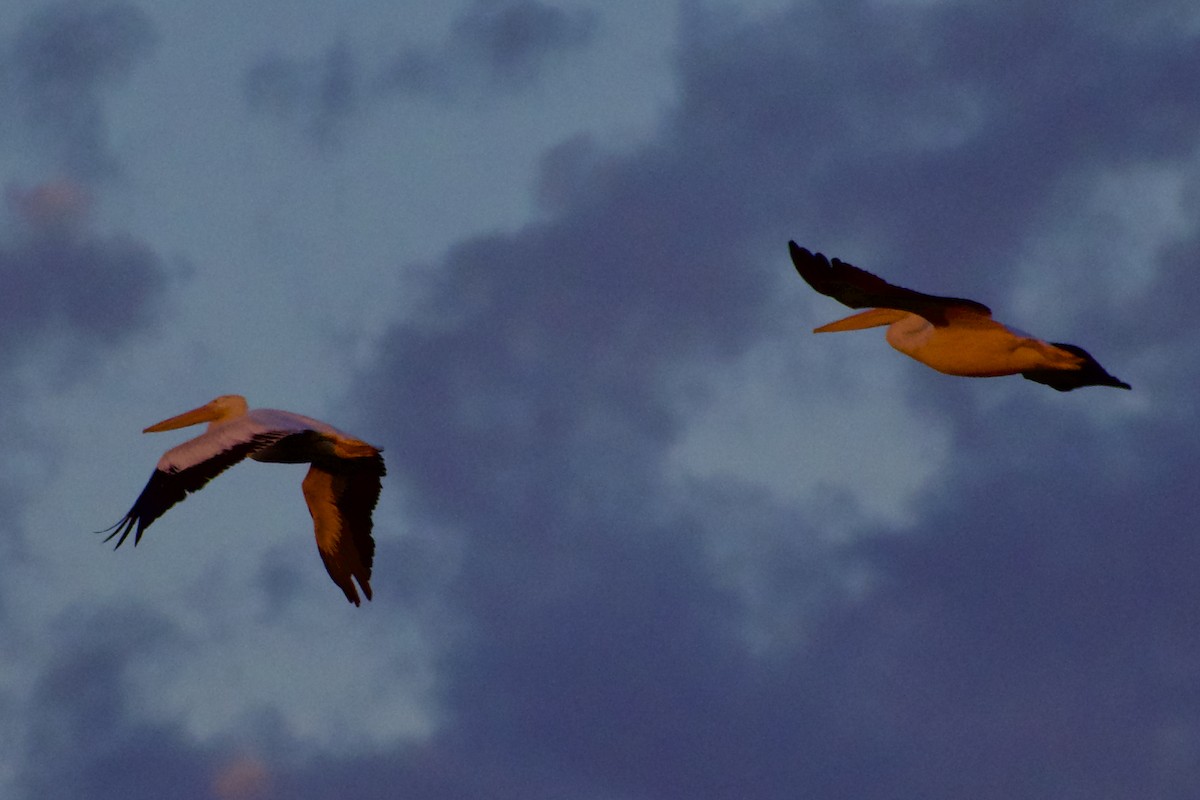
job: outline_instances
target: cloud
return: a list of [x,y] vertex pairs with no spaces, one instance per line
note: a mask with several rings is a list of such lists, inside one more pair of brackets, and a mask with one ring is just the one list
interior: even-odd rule
[[163,269],[158,256],[128,234],[103,234],[95,230],[90,214],[95,204],[95,184],[118,171],[118,160],[109,145],[103,100],[105,91],[121,83],[152,50],[157,38],[149,17],[137,7],[123,3],[82,4],[69,2],[52,4],[29,16],[3,50],[0,95],[8,99],[18,121],[19,141],[1,143],[21,153],[32,148],[46,160],[37,171],[52,176],[8,182],[5,195],[10,218],[0,233],[0,277],[5,287],[0,334],[15,345],[6,348],[0,364],[52,336],[89,344],[113,344],[129,332],[147,324],[152,302],[164,288]]
[[179,731],[129,720],[128,698],[137,660],[175,641],[179,634],[164,619],[139,610],[108,609],[103,613],[92,612],[84,625],[77,621],[51,631],[55,652],[32,692],[24,718],[31,720],[17,779],[25,798],[84,796],[95,798],[210,797],[203,789],[209,768],[208,759],[179,747]]
[[348,44],[338,41],[315,59],[292,59],[279,54],[271,54],[261,59],[245,73],[243,89],[250,111],[272,117],[282,123],[299,125],[320,150],[335,149],[341,143],[342,129],[359,111],[362,79],[356,59]]
[[363,66],[349,42],[339,41],[314,58],[298,58],[272,53],[261,58],[244,73],[243,94],[250,112],[273,118],[281,124],[297,126],[321,152],[338,149],[347,125],[371,107],[397,95],[453,100],[463,96],[511,95],[533,86],[548,68],[572,52],[589,45],[595,35],[596,15],[587,9],[567,10],[532,0],[504,0],[495,3],[478,0],[454,20],[445,39],[433,47],[406,46],[381,68]]
[[[0,475],[0,501],[11,519],[18,517],[25,488],[46,478],[38,472],[53,458],[54,438],[32,425],[27,400],[34,384],[62,387],[88,373],[99,356],[150,325],[166,284],[166,271],[158,255],[130,234],[99,232],[92,217],[100,180],[116,172],[117,160],[108,144],[102,92],[121,81],[154,43],[149,23],[141,12],[123,4],[55,4],[29,17],[11,38],[0,42],[0,99],[8,113],[0,137],[0,153],[19,158],[23,178],[6,180],[0,218],[0,374],[7,391],[0,424],[11,455],[10,468]],[[23,547],[16,528],[0,545],[10,557]]]
[[[168,270],[158,255],[147,245],[128,233],[100,233],[89,218],[92,195],[81,184],[62,179],[29,186],[9,184],[6,190],[9,215],[0,216],[0,287],[0,379],[6,387],[6,404],[0,412],[0,424],[12,462],[0,475],[0,503],[10,519],[20,519],[27,491],[44,486],[61,445],[61,432],[43,430],[32,420],[30,398],[40,389],[62,389],[92,373],[101,356],[112,352],[154,325],[168,285]],[[13,524],[0,542],[0,550],[10,557],[25,556],[21,524]]]
[[504,0],[500,3],[477,0],[467,11],[456,19],[446,40],[437,48],[407,48],[399,54],[385,74],[383,82],[389,89],[409,94],[454,95],[464,88],[477,88],[508,93],[527,88],[540,77],[545,68],[561,57],[590,43],[595,34],[596,15],[588,9],[567,10],[532,0]]
[[10,209],[18,215],[10,237],[0,241],[0,278],[7,290],[0,302],[0,336],[17,345],[6,349],[0,364],[53,339],[88,349],[115,344],[152,321],[155,306],[166,287],[166,271],[157,254],[128,234],[101,235],[87,224],[88,194],[82,186],[66,181],[54,181],[27,189],[12,185],[8,192]]
[[[1171,427],[1112,421],[1103,428],[1079,411],[1100,394],[1052,404],[1034,387],[981,402],[975,385],[911,369],[906,380],[953,431],[946,471],[926,487],[911,527],[866,526],[841,547],[822,546],[805,509],[732,480],[702,482],[681,493],[667,478],[667,457],[706,386],[680,380],[706,370],[714,379],[753,345],[778,338],[777,309],[803,314],[811,296],[787,280],[786,238],[903,260],[890,278],[934,291],[973,292],[995,304],[1012,290],[1015,260],[1054,202],[1060,214],[1075,214],[1089,199],[1063,200],[1060,187],[1136,162],[1186,161],[1194,151],[1199,110],[1179,81],[1198,66],[1194,39],[1129,37],[1127,21],[1093,19],[1083,4],[1000,15],[975,4],[864,6],[806,3],[760,20],[727,20],[689,6],[680,53],[681,100],[654,142],[621,157],[575,142],[550,154],[541,187],[562,205],[516,233],[477,236],[449,250],[440,268],[445,283],[422,317],[393,327],[362,386],[416,512],[463,541],[461,571],[442,589],[471,632],[453,646],[444,677],[451,726],[438,742],[516,796],[745,797],[816,796],[1041,797],[1179,795],[1200,762],[1200,706],[1176,697],[1196,663],[1179,615],[1196,600],[1183,572],[1157,559],[1190,561],[1195,545],[1183,536],[1189,468],[1128,472],[1175,436],[1172,464],[1194,464],[1197,444]],[[1100,337],[1114,369],[1146,348],[1124,329]],[[730,583],[728,553],[747,554],[746,540],[759,547],[742,566],[756,602]],[[777,638],[752,647],[744,629],[753,616]],[[795,470],[821,470],[808,454],[796,453]],[[1088,264],[1058,265],[1088,278]]]
[[89,4],[58,3],[32,15],[16,35],[4,60],[14,103],[28,131],[24,142],[37,148],[57,167],[83,179],[94,180],[113,175],[118,169],[118,162],[109,145],[101,98],[102,91],[120,83],[152,51],[157,37],[148,16],[135,6],[122,3]]
[[[412,796],[712,798],[851,797],[1189,797],[1200,769],[1200,705],[1196,703],[1194,479],[1200,460],[1193,422],[1197,340],[1185,320],[1197,284],[1195,232],[1168,231],[1128,312],[1088,332],[1104,342],[1103,360],[1138,386],[1127,402],[1162,396],[1171,402],[1141,414],[1101,390],[1062,396],[1017,380],[955,381],[913,365],[878,395],[843,412],[866,427],[871,403],[919,402],[950,432],[945,467],[915,492],[913,520],[895,525],[849,520],[853,535],[831,542],[817,505],[765,489],[744,474],[678,482],[671,454],[708,401],[755,347],[816,348],[783,323],[818,301],[790,272],[788,237],[875,266],[896,281],[997,302],[1019,288],[1018,258],[1054,217],[1093,213],[1093,197],[1063,193],[1144,161],[1189,170],[1200,110],[1178,90],[1179,69],[1191,68],[1194,40],[1136,34],[1177,4],[1140,4],[1131,19],[1090,15],[1092,6],[1028,4],[1003,16],[977,4],[795,5],[751,20],[687,4],[678,51],[680,96],[648,143],[621,155],[579,139],[548,152],[538,181],[543,216],[517,231],[472,236],[446,251],[430,301],[387,332],[353,390],[388,450],[390,474],[413,517],[457,544],[455,569],[383,568],[398,552],[433,562],[441,552],[382,542],[377,594],[445,607],[454,619],[439,629],[443,726],[425,742],[354,755],[311,752],[268,719],[256,734],[279,750],[193,742],[175,727],[141,722],[126,687],[141,651],[178,646],[151,616],[92,617],[54,643],[53,667],[33,692],[35,727],[23,777],[41,796],[157,796],[174,791],[274,790],[289,797]],[[814,359],[794,384],[838,391],[828,373],[869,367]],[[1088,263],[1063,261],[1052,267],[1120,300]],[[812,448],[785,468],[819,473],[826,454]],[[790,423],[818,438],[799,392]],[[1123,362],[1154,369],[1155,352],[1165,363],[1150,381],[1126,374]],[[279,572],[271,593],[285,603],[289,576]],[[1077,100],[1084,125],[1060,111]]]
[[567,54],[588,45],[595,35],[596,15],[588,9],[566,10],[534,0],[503,0],[499,2],[477,1],[455,20],[445,41],[437,48],[407,48],[400,53],[382,76],[381,83],[385,90],[411,94],[453,97],[464,90],[509,93],[527,88],[540,78],[545,69]]
[[468,12],[455,21],[446,48],[443,64],[478,60],[490,74],[493,85],[515,87],[527,85],[537,78],[546,65],[554,58],[588,44],[594,35],[596,21],[594,13],[586,9],[570,11],[533,0],[513,0],[506,2],[476,2]]
[[92,203],[91,194],[86,187],[69,180],[59,179],[28,188],[11,184],[7,191],[9,208],[17,213],[23,223],[31,228],[42,230],[51,229],[70,230],[78,228],[88,215]]
[[[1200,707],[1178,693],[1195,678],[1196,647],[1182,629],[1197,588],[1176,559],[1191,562],[1199,551],[1188,532],[1184,475],[1198,461],[1195,441],[1166,445],[1178,428],[1158,422],[1098,435],[1085,422],[1029,414],[1019,435],[1014,434],[1016,418],[1005,415],[1008,425],[980,431],[980,439],[961,451],[955,479],[926,505],[927,515],[909,536],[876,538],[861,547],[880,580],[877,590],[851,606],[833,610],[810,657],[826,661],[855,700],[856,724],[886,732],[901,772],[894,779],[918,796],[1043,797],[1105,793],[1134,798],[1139,790],[1175,798],[1194,779],[1200,751]],[[845,642],[854,642],[853,662],[846,662]]]
[[233,758],[221,766],[213,779],[214,796],[219,800],[265,800],[273,795],[272,783],[270,770],[261,759],[244,754]]

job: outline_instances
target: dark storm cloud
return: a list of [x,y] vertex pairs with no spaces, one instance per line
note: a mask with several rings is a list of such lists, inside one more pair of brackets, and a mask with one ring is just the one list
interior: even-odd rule
[[4,71],[15,108],[29,131],[23,144],[32,145],[61,168],[80,178],[94,179],[110,175],[117,169],[116,157],[110,150],[101,97],[103,91],[121,82],[151,51],[157,38],[148,16],[135,6],[122,3],[61,3],[32,15],[8,46],[4,62]]

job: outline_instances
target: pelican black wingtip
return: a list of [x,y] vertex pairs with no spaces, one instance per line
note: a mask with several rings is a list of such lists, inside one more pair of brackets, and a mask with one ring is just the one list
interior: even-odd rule
[[807,262],[814,261],[823,262],[827,267],[829,264],[828,259],[820,253],[815,253],[799,245],[793,240],[789,240],[789,254],[794,265],[799,269],[802,262]]
[[[122,545],[132,530],[133,526],[133,521],[126,517],[120,520],[116,523],[108,528],[92,532],[97,535],[104,534],[108,534],[102,541],[106,543],[119,536],[116,543],[113,548],[115,550]],[[134,544],[136,547],[137,541],[136,537]]]

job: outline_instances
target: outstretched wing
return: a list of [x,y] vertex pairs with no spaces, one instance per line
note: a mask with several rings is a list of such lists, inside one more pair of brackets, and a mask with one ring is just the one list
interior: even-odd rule
[[139,543],[144,531],[168,510],[191,493],[199,490],[215,477],[248,456],[268,447],[287,435],[287,431],[243,431],[244,426],[222,426],[169,450],[163,455],[145,487],[127,514],[113,526],[100,533],[110,532],[105,541],[118,537],[115,547],[119,547],[136,526],[134,545]]
[[957,314],[991,317],[991,311],[987,306],[972,300],[930,295],[893,285],[873,274],[836,258],[831,261],[819,252],[815,254],[789,240],[789,250],[794,266],[802,278],[817,292],[830,297],[851,308],[889,308],[916,314],[939,326],[948,324],[948,318]]
[[386,473],[382,456],[377,451],[371,456],[313,462],[302,484],[303,493],[313,519],[317,546],[328,573],[352,604],[360,605],[360,598],[354,583],[355,579],[368,601],[372,598],[370,579],[375,545],[372,535],[372,515],[381,491],[381,479]]

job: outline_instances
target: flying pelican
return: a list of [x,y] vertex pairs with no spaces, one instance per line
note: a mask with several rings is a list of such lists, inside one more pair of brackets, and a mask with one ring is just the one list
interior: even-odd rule
[[144,433],[172,430],[208,421],[206,432],[167,451],[129,512],[115,525],[101,533],[111,532],[104,541],[117,537],[118,548],[136,525],[135,547],[145,530],[171,507],[205,486],[210,480],[248,456],[259,462],[312,464],[301,485],[313,521],[318,549],[330,577],[356,607],[361,603],[352,576],[368,600],[373,596],[369,582],[375,546],[372,536],[372,512],[378,500],[385,468],[380,449],[347,435],[325,423],[293,413],[271,409],[249,409],[244,396],[223,395],[206,404],[145,428]]
[[971,300],[929,295],[893,285],[872,274],[836,258],[831,261],[820,253],[814,254],[790,240],[789,251],[797,272],[813,289],[851,308],[869,309],[814,329],[815,333],[855,330],[888,325],[886,339],[893,348],[944,374],[972,377],[991,377],[1016,374],[1063,392],[1090,385],[1132,388],[1107,372],[1088,352],[1074,345],[1040,340],[993,320],[989,307]]

